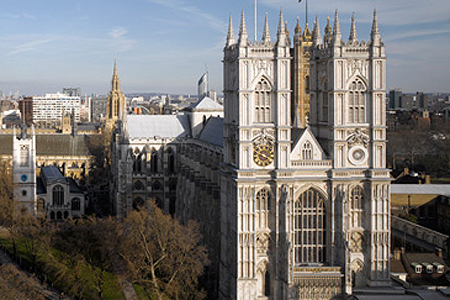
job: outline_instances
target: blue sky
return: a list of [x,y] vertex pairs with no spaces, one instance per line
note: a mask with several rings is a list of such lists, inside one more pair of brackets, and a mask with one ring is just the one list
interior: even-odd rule
[[[0,90],[7,93],[19,90],[21,94],[29,95],[60,91],[65,87],[81,87],[83,93],[108,93],[113,64],[116,57],[124,92],[138,92],[195,93],[197,81],[207,66],[210,73],[210,88],[222,91],[222,50],[225,42],[229,13],[233,15],[234,31],[238,31],[240,12],[244,7],[250,37],[254,37],[254,0],[32,0],[0,0]],[[334,9],[338,9],[344,38],[348,37],[351,13],[355,13],[359,40],[368,40],[373,8],[377,8],[382,38],[386,45],[388,60],[387,80],[389,88],[401,88],[405,91],[450,92],[450,0],[309,0],[309,24],[318,14],[321,30],[325,28],[327,15],[333,19]],[[258,0],[258,38],[261,37],[264,14],[268,13],[272,39],[276,36],[279,12],[281,7],[292,34],[298,15],[303,28],[305,20],[305,0],[300,4],[295,0]]]

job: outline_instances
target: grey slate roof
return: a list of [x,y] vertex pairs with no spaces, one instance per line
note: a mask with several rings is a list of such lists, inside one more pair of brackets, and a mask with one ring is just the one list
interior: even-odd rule
[[168,138],[185,137],[190,135],[190,128],[187,116],[183,115],[127,115],[128,133],[130,138],[151,138],[155,137]]
[[223,110],[223,106],[209,97],[205,97],[188,107],[187,110],[192,111],[214,111]]
[[[84,135],[80,135],[74,136],[66,134],[36,134],[36,156],[63,156],[67,155],[74,156],[84,156],[91,155],[88,146],[88,137]],[[0,134],[0,155],[12,155],[12,142],[13,134]]]
[[215,145],[221,147],[223,147],[223,118],[217,117],[212,117],[210,118],[209,118],[205,126],[200,133],[199,138],[199,140]]

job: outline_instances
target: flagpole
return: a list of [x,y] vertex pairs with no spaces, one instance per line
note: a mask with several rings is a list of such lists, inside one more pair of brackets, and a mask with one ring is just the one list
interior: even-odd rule
[[305,4],[306,6],[306,24],[308,24],[308,0],[306,0]]

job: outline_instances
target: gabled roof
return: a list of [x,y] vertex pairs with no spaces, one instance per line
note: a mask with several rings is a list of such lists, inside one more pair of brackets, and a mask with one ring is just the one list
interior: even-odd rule
[[[321,160],[326,159],[325,153],[309,127],[302,129],[294,129],[292,133],[293,141],[293,146],[291,154],[300,158],[301,150],[302,145],[308,140],[311,144],[313,149],[314,155],[313,160]],[[291,159],[296,159],[291,157]]]
[[217,117],[210,117],[205,125],[205,126],[200,133],[199,138],[199,140],[215,145],[219,147],[223,147],[223,118]]
[[223,106],[209,97],[203,97],[203,98],[190,106],[185,110],[192,111],[223,111]]
[[183,115],[127,115],[127,130],[130,138],[154,138],[152,137],[168,138],[185,137],[190,135],[190,128],[187,116]]

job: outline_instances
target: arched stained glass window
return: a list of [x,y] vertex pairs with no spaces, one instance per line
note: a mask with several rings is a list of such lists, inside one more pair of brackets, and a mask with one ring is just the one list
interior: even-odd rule
[[316,189],[309,189],[300,195],[295,203],[294,210],[294,227],[293,234],[294,256],[294,260],[296,264],[309,263],[316,263],[325,262],[326,258],[326,216],[325,199]]

